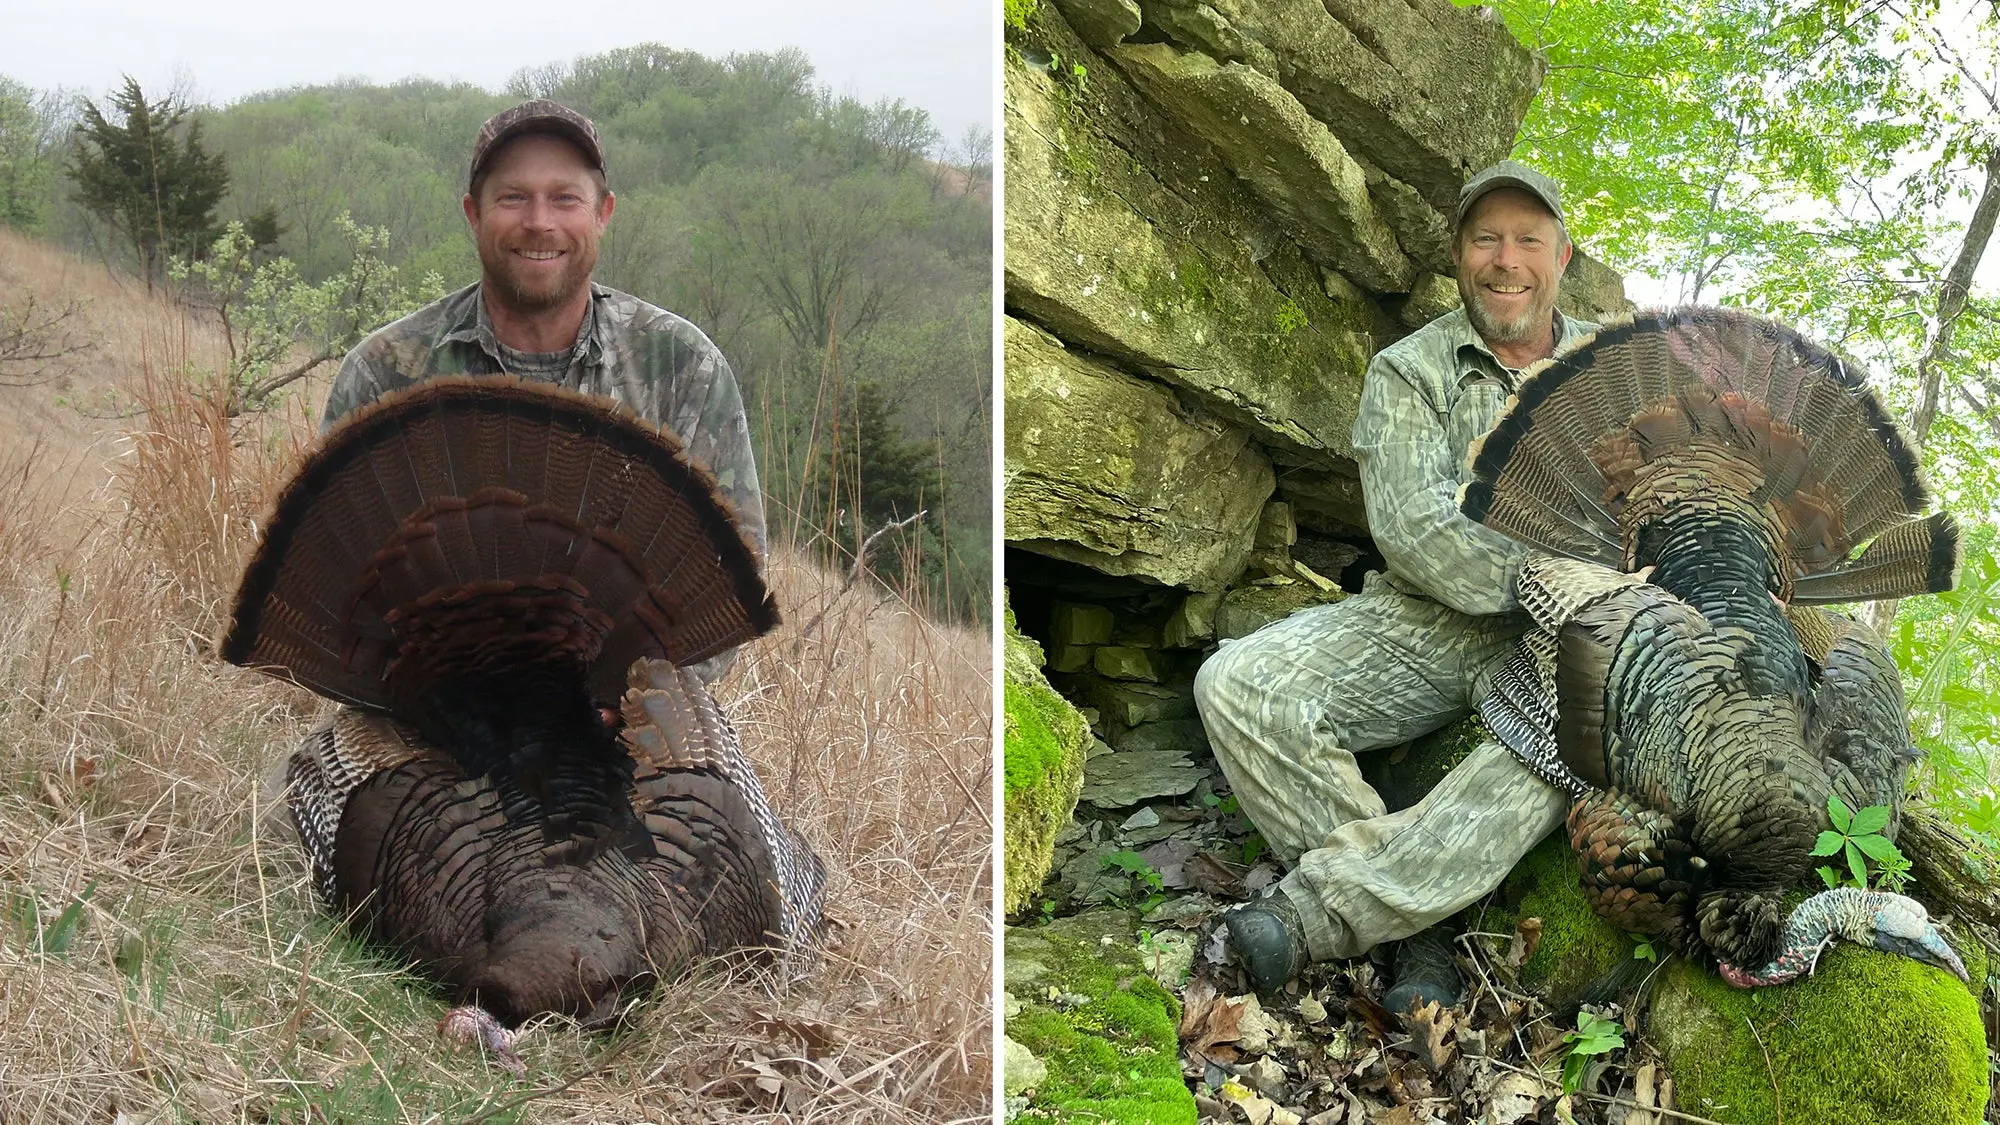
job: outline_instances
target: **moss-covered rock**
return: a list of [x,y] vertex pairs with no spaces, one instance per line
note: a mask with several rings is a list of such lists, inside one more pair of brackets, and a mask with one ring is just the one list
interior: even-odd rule
[[[1727,1121],[1761,1122],[1781,1119],[1789,1125],[1894,1125],[1920,1122],[1941,1125],[1974,1125],[1982,1119],[1989,1089],[1985,1034],[1976,997],[1955,977],[1910,959],[1838,943],[1822,957],[1815,975],[1783,986],[1741,991],[1682,961],[1668,967],[1653,996],[1648,1029],[1676,1082],[1676,1104],[1686,1111]],[[1975,980],[1984,980],[1984,965],[1969,965]]]
[[1365,174],[1321,121],[1314,119],[1276,79],[1242,63],[1220,63],[1203,53],[1178,50],[1168,43],[1150,43],[1117,48],[1107,53],[1170,116],[1186,122],[1272,210],[1287,233],[1313,256],[1373,292],[1399,292],[1407,289],[1415,271],[1387,222],[1376,212]]
[[1005,614],[1004,721],[1004,909],[1011,913],[1025,905],[1051,869],[1055,835],[1074,809],[1081,789],[1089,729],[1082,715],[1053,689],[1041,672],[1042,654],[1039,645],[1019,632],[1010,606]]
[[1230,590],[1224,596],[1216,616],[1216,636],[1221,639],[1241,638],[1304,609],[1343,600],[1346,595],[1340,590],[1323,591],[1305,582],[1296,581],[1275,585],[1253,585]]
[[1031,1050],[1049,1068],[1017,1121],[1106,1122],[1128,1125],[1194,1125],[1197,1110],[1181,1076],[1177,1032],[1180,1005],[1148,972],[1135,939],[1135,919],[1123,910],[1098,910],[1038,927],[1009,927],[1005,933],[1005,979],[1008,992],[1021,1006],[1006,1018],[1006,1035]]
[[[1790,1125],[1852,1125],[1929,1122],[1971,1125],[1981,1119],[1987,1096],[1986,1045],[1976,997],[1961,981],[1919,962],[1839,942],[1822,957],[1816,974],[1784,986],[1751,990],[1734,989],[1713,973],[1676,958],[1662,971],[1652,990],[1644,1034],[1660,1051],[1676,1084],[1677,1105],[1689,1112],[1728,1122],[1764,1122],[1782,1119]],[[1594,915],[1582,893],[1573,852],[1559,830],[1529,854],[1505,883],[1502,914],[1486,918],[1487,930],[1506,930],[1519,918],[1541,918],[1541,942],[1522,970],[1522,982],[1546,996],[1558,1011],[1573,1005],[1591,985],[1632,956],[1634,941]],[[1974,946],[1963,950],[1973,980],[1985,980],[1985,956]]]
[[[1207,146],[1187,143],[1187,125],[1172,121],[1136,92],[1115,65],[1079,40],[1059,14],[1044,6],[1030,24],[1030,44],[1004,59],[1004,159],[1008,170],[1006,300],[1009,311],[1123,367],[1184,388],[1205,409],[1247,430],[1260,441],[1330,466],[1352,454],[1350,434],[1367,359],[1400,329],[1366,299],[1333,300],[1323,291],[1319,270]],[[1029,58],[1061,58],[1056,72]]]

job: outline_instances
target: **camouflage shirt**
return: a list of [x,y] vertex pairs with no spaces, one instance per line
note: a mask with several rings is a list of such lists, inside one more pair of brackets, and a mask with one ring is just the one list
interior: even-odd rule
[[763,505],[739,388],[726,359],[702,331],[684,319],[630,295],[593,283],[590,309],[573,350],[548,365],[499,344],[476,282],[374,332],[344,358],[328,400],[323,428],[353,410],[388,393],[435,375],[513,374],[606,396],[680,435],[692,456],[710,469],[760,552],[767,546]]
[[[1515,583],[1526,546],[1463,517],[1456,504],[1469,446],[1488,429],[1516,387],[1519,371],[1505,367],[1483,342],[1460,307],[1378,353],[1367,369],[1359,410],[1352,432],[1371,532],[1387,563],[1391,582],[1472,615],[1498,614],[1516,608]],[[1558,348],[1597,330],[1596,325],[1555,314]]]

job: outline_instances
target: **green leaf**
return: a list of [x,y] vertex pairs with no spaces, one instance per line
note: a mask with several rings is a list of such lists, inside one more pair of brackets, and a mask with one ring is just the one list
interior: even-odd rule
[[1878,805],[1865,808],[1854,814],[1850,825],[1846,830],[1850,836],[1859,836],[1878,833],[1887,825],[1890,817],[1890,811],[1887,806]]
[[1845,856],[1850,870],[1855,880],[1853,885],[1864,888],[1868,886],[1867,870],[1865,861],[1860,850],[1850,840],[1845,850]]
[[1819,866],[1816,871],[1828,889],[1835,889],[1839,885],[1834,868],[1828,866]]
[[1815,845],[1809,855],[1816,856],[1829,856],[1839,852],[1846,838],[1840,833],[1831,831],[1820,832]]
[[1586,1060],[1585,1056],[1572,1054],[1565,1058],[1560,1079],[1564,1095],[1575,1094],[1581,1085],[1582,1071]]
[[1880,863],[1887,863],[1892,857],[1901,858],[1901,853],[1894,844],[1883,836],[1870,834],[1855,837],[1852,842],[1869,857]]
[[1849,834],[1852,815],[1848,808],[1836,794],[1829,794],[1828,801],[1828,809],[1830,818],[1836,829],[1845,834]]

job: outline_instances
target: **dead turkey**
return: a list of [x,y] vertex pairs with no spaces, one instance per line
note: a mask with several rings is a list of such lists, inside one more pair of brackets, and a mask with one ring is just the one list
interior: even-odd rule
[[778,621],[751,548],[704,470],[687,459],[678,440],[603,400],[512,379],[434,379],[356,412],[328,434],[284,489],[241,584],[222,658],[290,680],[347,705],[312,733],[288,763],[291,809],[323,900],[508,1025],[549,1010],[600,1022],[630,987],[675,972],[697,957],[739,949],[782,950],[809,941],[819,925],[824,870],[811,849],[779,824],[727,721],[689,666],[758,636]]
[[1735,311],[1690,309],[1644,315],[1610,328],[1533,371],[1472,455],[1460,505],[1467,516],[1548,552],[1523,564],[1518,597],[1535,621],[1480,707],[1489,724],[1530,766],[1575,797],[1567,823],[1593,907],[1624,930],[1660,936],[1740,984],[1769,983],[1808,970],[1823,941],[1841,935],[1965,972],[1914,900],[1876,892],[1814,896],[1788,916],[1780,900],[1812,877],[1814,839],[1826,825],[1827,793],[1837,791],[1850,806],[1899,805],[1914,750],[1897,669],[1866,628],[1812,605],[1947,590],[1955,579],[1959,536],[1948,515],[1924,515],[1929,503],[1912,451],[1856,370],[1791,330]]

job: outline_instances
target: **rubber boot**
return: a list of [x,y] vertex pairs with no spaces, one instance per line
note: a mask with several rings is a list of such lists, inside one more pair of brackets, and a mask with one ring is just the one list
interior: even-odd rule
[[1384,996],[1383,1005],[1392,1012],[1401,1015],[1410,1011],[1413,1003],[1419,1006],[1433,1002],[1444,1008],[1455,1007],[1461,999],[1463,983],[1453,955],[1452,931],[1440,923],[1399,942],[1394,959],[1394,983]]
[[1277,992],[1306,965],[1308,958],[1300,916],[1296,907],[1280,892],[1229,911],[1223,919],[1234,955],[1257,992],[1267,994]]

